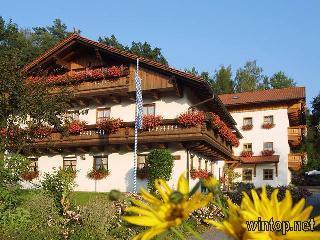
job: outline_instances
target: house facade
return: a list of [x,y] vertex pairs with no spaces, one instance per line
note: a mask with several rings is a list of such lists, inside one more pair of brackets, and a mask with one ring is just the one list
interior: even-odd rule
[[[30,158],[34,161],[31,166],[39,172],[39,177],[33,180],[32,183],[39,182],[45,173],[58,168],[63,168],[77,170],[75,181],[77,185],[76,191],[109,191],[114,188],[126,192],[133,190],[134,158],[135,83],[134,79],[137,56],[73,34],[42,55],[33,62],[26,66],[24,70],[28,73],[30,81],[48,81],[59,84],[67,83],[74,96],[66,116],[74,121],[86,123],[77,133],[71,132],[66,135],[55,130],[48,136],[37,140]],[[235,126],[236,123],[217,95],[213,93],[207,82],[198,77],[140,57],[139,74],[142,80],[143,111],[145,116],[162,116],[162,121],[155,126],[148,127],[138,132],[138,152],[137,161],[138,173],[144,171],[148,161],[147,154],[153,149],[168,149],[174,158],[174,164],[172,177],[170,184],[174,184],[181,173],[186,172],[192,186],[197,181],[189,174],[192,170],[210,172],[218,178],[222,175],[222,168],[225,161],[235,161],[232,151],[234,143],[241,135]],[[179,122],[179,115],[198,111],[209,113],[223,122],[226,134],[221,133],[206,116],[200,124],[185,126]],[[88,177],[89,171],[105,168],[110,174],[105,178],[97,180]],[[109,132],[101,127],[101,122],[117,119],[122,121],[118,127]],[[146,185],[147,180],[142,178],[137,181],[138,188]],[[39,77],[39,72],[45,70],[48,74],[47,78]]]
[[306,133],[305,106],[305,87],[292,87],[290,88],[265,90],[259,91],[220,95],[220,98],[232,115],[243,137],[240,141],[240,146],[234,149],[234,154],[240,159],[237,162],[233,161],[229,162],[241,176],[238,181],[254,183],[257,187],[268,184],[273,186],[286,185],[291,182],[291,171],[299,170],[303,162],[306,161],[306,154],[298,150]]

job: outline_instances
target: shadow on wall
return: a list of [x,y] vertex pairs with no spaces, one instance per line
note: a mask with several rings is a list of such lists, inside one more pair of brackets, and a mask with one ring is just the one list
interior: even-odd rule
[[[125,176],[126,186],[126,191],[129,192],[133,192],[134,180],[134,169],[132,166],[127,172]],[[147,180],[140,180],[138,177],[137,179],[137,192],[139,192],[141,187],[147,189]]]

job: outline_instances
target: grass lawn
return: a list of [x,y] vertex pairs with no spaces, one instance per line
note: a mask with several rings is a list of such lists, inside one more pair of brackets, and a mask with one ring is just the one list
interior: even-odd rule
[[71,198],[73,203],[78,206],[82,206],[88,203],[89,201],[98,197],[101,198],[99,197],[103,198],[102,197],[107,199],[108,197],[108,193],[104,192],[73,192]]

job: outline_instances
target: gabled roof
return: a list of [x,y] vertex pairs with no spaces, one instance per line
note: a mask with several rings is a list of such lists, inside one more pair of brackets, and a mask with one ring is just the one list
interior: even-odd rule
[[[23,69],[24,71],[29,72],[34,68],[51,59],[49,58],[54,58],[56,53],[61,49],[66,48],[70,46],[74,43],[79,43],[102,50],[115,56],[118,56],[126,59],[134,63],[139,57],[139,64],[162,71],[165,73],[170,74],[178,78],[188,81],[193,82],[198,88],[197,94],[209,98],[212,96],[213,92],[208,82],[201,77],[175,69],[171,67],[167,66],[146,58],[140,57],[134,54],[114,48],[98,42],[86,38],[74,33],[60,42],[30,63],[26,65]],[[219,98],[217,94],[212,101],[213,106],[223,112],[225,116],[225,120],[232,125],[236,125],[236,123],[229,112]]]
[[305,99],[306,96],[305,91],[305,87],[289,87],[289,88],[262,90],[248,92],[237,93],[231,94],[224,94],[219,96],[222,102],[227,106],[244,105],[256,103],[278,102],[296,100]]
[[135,61],[139,57],[139,62],[156,68],[164,70],[177,75],[198,81],[205,81],[201,77],[175,69],[165,65],[146,58],[140,57],[134,54],[130,53],[126,51],[120,50],[102,43],[97,42],[81,36],[74,33],[60,42],[30,63],[25,66],[23,70],[28,71],[45,60],[54,55],[55,52],[65,46],[74,41],[81,42],[87,45],[89,45],[106,50],[106,51],[126,58]]

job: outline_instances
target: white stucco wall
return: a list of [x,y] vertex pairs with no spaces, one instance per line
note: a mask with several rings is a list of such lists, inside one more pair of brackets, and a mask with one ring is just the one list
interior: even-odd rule
[[[288,155],[290,152],[290,148],[288,142],[288,135],[287,131],[289,124],[287,109],[283,108],[284,109],[264,110],[260,110],[240,112],[232,112],[231,114],[237,123],[238,128],[243,135],[243,139],[240,139],[240,143],[239,147],[234,149],[234,154],[238,157],[243,149],[243,143],[252,143],[252,148],[254,155],[261,155],[261,151],[263,150],[263,142],[273,142],[273,147],[276,155],[280,155],[278,167],[278,177],[274,176],[274,180],[270,181],[263,180],[263,168],[273,168],[275,174],[275,168],[274,164],[257,165],[256,170],[256,177],[253,177],[253,183],[258,186],[269,184],[275,186],[282,185],[286,185],[290,183],[290,173],[288,169]],[[269,116],[273,114],[275,127],[268,129],[261,128],[265,116]],[[251,116],[253,123],[253,129],[248,131],[243,131],[241,128],[243,124],[243,118],[246,118]],[[238,169],[239,172],[242,173],[242,169]],[[251,166],[244,166],[249,168]]]

